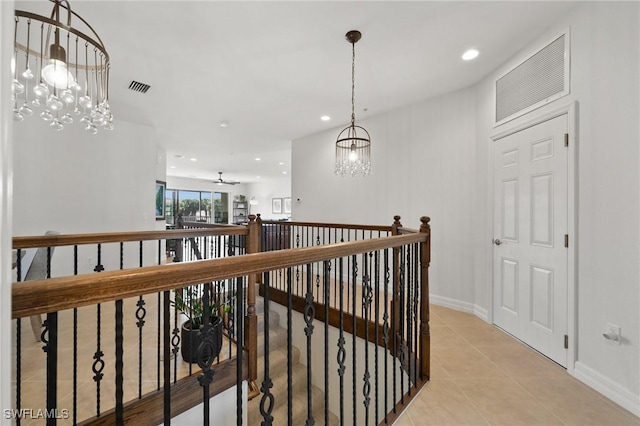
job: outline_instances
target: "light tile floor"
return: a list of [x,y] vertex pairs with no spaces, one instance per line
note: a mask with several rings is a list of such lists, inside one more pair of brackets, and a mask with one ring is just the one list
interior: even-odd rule
[[431,379],[396,422],[396,426],[420,425],[640,425],[640,419],[596,392],[570,375],[561,367],[515,339],[472,315],[441,307],[431,305],[431,342],[432,346]]

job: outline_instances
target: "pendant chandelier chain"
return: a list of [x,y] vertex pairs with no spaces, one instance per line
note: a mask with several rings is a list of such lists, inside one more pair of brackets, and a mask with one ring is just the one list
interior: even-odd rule
[[352,43],[352,105],[351,124],[352,128],[355,124],[355,43]]

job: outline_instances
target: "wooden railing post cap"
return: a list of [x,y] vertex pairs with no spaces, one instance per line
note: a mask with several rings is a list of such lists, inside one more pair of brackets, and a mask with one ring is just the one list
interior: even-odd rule
[[430,217],[426,216],[422,216],[420,219],[421,223],[421,226],[428,227],[429,225],[430,219],[431,221]]
[[401,220],[401,216],[397,215],[395,215],[394,218],[394,225],[401,226],[402,226],[400,220]]
[[256,215],[252,214],[249,214],[248,216],[249,222],[254,222],[256,219]]

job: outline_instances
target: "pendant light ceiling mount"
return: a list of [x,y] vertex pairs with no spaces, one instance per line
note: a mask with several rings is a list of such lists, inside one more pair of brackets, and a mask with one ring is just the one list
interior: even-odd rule
[[335,153],[335,173],[340,176],[344,176],[348,174],[352,176],[359,174],[366,176],[371,172],[371,167],[370,136],[367,130],[362,127],[355,124],[355,44],[360,40],[362,35],[360,31],[353,30],[346,33],[345,38],[352,46],[352,94],[351,103],[352,109],[351,122],[349,126],[341,131],[336,140]]

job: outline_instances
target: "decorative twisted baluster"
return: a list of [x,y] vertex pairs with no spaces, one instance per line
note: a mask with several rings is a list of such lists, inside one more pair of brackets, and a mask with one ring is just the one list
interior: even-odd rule
[[313,321],[315,317],[315,308],[313,304],[313,298],[311,278],[311,264],[307,264],[307,290],[305,298],[304,320],[306,324],[304,331],[307,338],[307,409],[308,413],[306,422],[305,423],[306,426],[311,426],[315,424],[312,411],[312,366],[311,357],[312,337],[314,329]]
[[270,342],[269,330],[268,329],[269,325],[270,279],[268,274],[264,284],[264,369],[264,378],[260,389],[263,394],[260,403],[260,412],[263,418],[262,425],[265,426],[272,425],[273,421],[273,417],[271,414],[274,407],[274,397],[271,391],[273,384],[269,370]]
[[105,362],[101,358],[105,355],[101,350],[101,306],[99,303],[97,306],[97,347],[93,357],[94,361],[92,365],[92,370],[94,374],[93,379],[96,384],[96,415],[99,416],[100,414],[100,399],[101,381],[104,375],[103,376],[102,372],[105,366]]
[[203,325],[198,333],[201,340],[196,353],[197,362],[203,373],[198,376],[198,380],[203,389],[204,424],[210,424],[209,403],[209,386],[213,380],[214,372],[211,366],[215,358],[214,341],[214,331],[210,315],[211,284],[206,284],[202,295],[203,311]]
[[340,319],[338,345],[337,357],[338,367],[339,365],[338,372],[340,384],[340,424],[344,424],[344,375],[346,370],[345,363],[346,357],[344,331],[344,290],[343,267],[343,258],[340,258],[338,263],[339,267],[339,305]]
[[365,424],[369,424],[369,417],[370,395],[371,388],[369,366],[369,332],[370,310],[372,299],[372,287],[371,289],[369,262],[366,252],[363,255],[363,267],[362,290],[362,301],[365,324],[365,343],[364,347],[365,353],[364,357],[365,361],[365,370],[363,378],[363,404],[365,407]]

